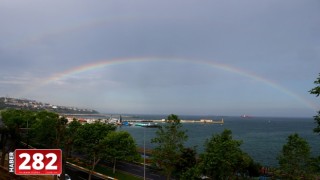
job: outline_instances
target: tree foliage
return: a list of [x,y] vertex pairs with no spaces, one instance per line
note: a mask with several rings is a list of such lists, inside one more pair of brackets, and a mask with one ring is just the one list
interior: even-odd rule
[[320,74],[319,72],[319,76],[315,82],[314,80],[314,84],[318,85],[309,91],[311,92],[309,93],[314,94],[318,97],[320,94]]
[[[0,127],[1,139],[0,143],[1,147],[1,157],[5,157],[5,155],[9,152],[7,151],[12,151],[18,147],[19,147],[20,141],[26,139],[23,139],[23,135],[27,133],[20,128],[27,128],[28,125],[32,125],[35,121],[35,112],[31,111],[24,110],[8,109],[7,110],[1,111],[1,116],[3,123],[4,124]],[[4,158],[1,158],[1,165],[4,165]]]
[[68,157],[71,156],[71,152],[73,148],[73,147],[77,132],[78,129],[82,126],[80,122],[75,119],[73,119],[73,121],[68,124],[65,131],[64,143],[64,147],[66,152],[66,156]]
[[22,132],[21,128],[27,128],[27,123],[29,127],[33,124],[35,123],[35,117],[36,113],[32,111],[24,110],[9,109],[1,112],[1,114],[3,122],[9,130],[10,137],[16,142],[18,142],[21,140],[22,136]]
[[241,141],[232,139],[232,132],[229,130],[224,130],[221,134],[213,135],[210,139],[206,141],[205,146],[205,152],[200,156],[200,160],[199,167],[201,171],[204,175],[208,176],[214,179],[231,179],[236,177],[236,175],[242,174],[244,175],[252,160],[249,156],[240,149]]
[[109,124],[105,124],[98,122],[91,124],[86,124],[80,127],[77,131],[76,136],[74,140],[75,146],[77,150],[87,155],[89,159],[91,159],[92,166],[91,170],[89,174],[89,179],[91,179],[91,175],[96,165],[101,159],[102,158],[106,156],[106,152],[104,144],[102,140],[107,136],[110,132],[115,131],[116,127],[113,125]]
[[180,179],[183,180],[197,180],[206,179],[204,178],[208,176],[206,176],[202,174],[202,170],[200,168],[199,164],[196,164],[196,165],[188,169],[180,175]]
[[131,135],[127,132],[123,131],[118,131],[116,132],[111,132],[104,138],[102,143],[105,145],[105,153],[107,158],[112,159],[112,160],[114,164],[113,169],[113,173],[115,173],[115,168],[117,159],[118,160],[126,160],[130,161],[137,160],[141,157],[137,151],[137,148],[134,140]]
[[310,179],[311,170],[311,166],[310,165],[311,161],[310,154],[310,147],[306,140],[302,138],[297,134],[293,134],[289,136],[288,135],[287,142],[283,147],[281,153],[278,158],[281,173],[280,176],[285,179],[300,179],[305,178]]
[[59,117],[59,115],[55,113],[47,111],[41,111],[36,114],[36,122],[33,124],[31,132],[33,137],[36,141],[37,143],[46,146],[44,147],[55,148],[59,148],[63,140],[64,136],[65,128],[67,121],[64,117]]
[[197,162],[196,157],[197,153],[195,149],[196,148],[183,148],[181,152],[181,155],[178,160],[175,169],[175,175],[180,179],[179,177],[185,172],[189,169],[195,166]]
[[28,145],[29,138],[31,138],[31,142],[38,147],[45,148],[61,148],[62,150],[62,157],[63,165],[62,169],[63,173],[62,174],[61,179],[64,179],[65,163],[66,159],[66,155],[64,145],[65,131],[67,124],[67,119],[64,117],[56,113],[47,111],[41,111],[37,112],[34,112],[34,121],[28,126],[31,127],[30,132],[28,132],[28,136],[27,143]]
[[164,170],[167,176],[167,179],[171,179],[170,178],[173,172],[176,168],[176,166],[181,155],[181,153],[184,147],[184,143],[187,139],[186,131],[182,130],[182,125],[178,116],[173,114],[172,114],[168,116],[168,117],[165,125],[159,128],[156,132],[156,137],[151,140],[152,143],[156,144],[156,146],[153,151],[153,160],[157,166],[158,166]]
[[[317,86],[315,87],[309,91],[311,94],[315,94],[317,98],[320,94],[320,73],[319,76],[315,82],[314,80],[314,84]],[[320,110],[319,110],[317,115],[314,116],[314,119],[317,125],[317,126],[318,127],[314,128],[314,132],[319,133],[320,133]]]

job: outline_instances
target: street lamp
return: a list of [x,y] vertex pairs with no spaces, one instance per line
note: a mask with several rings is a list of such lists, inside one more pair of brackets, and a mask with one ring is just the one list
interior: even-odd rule
[[145,163],[146,165],[145,158],[146,160],[145,153],[145,129],[146,129],[144,126],[144,180],[146,179],[146,174]]

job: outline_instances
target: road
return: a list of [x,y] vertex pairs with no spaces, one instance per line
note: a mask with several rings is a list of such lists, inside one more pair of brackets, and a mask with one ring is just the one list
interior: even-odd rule
[[[87,180],[89,175],[85,172],[70,166],[66,166],[66,172],[70,177],[73,180]],[[92,180],[104,180],[104,179],[99,177],[95,175],[92,175]]]
[[[134,175],[143,179],[144,175],[144,169],[142,165],[133,164],[119,161],[116,166],[116,171],[120,171],[128,173]],[[75,168],[68,165],[66,167],[66,172],[71,178],[72,179],[88,179],[88,173],[76,168]],[[165,176],[161,175],[157,171],[150,168],[146,167],[146,179],[151,180],[165,180],[166,178]],[[112,169],[113,165],[111,162],[103,162],[99,165],[105,166]],[[92,179],[97,180],[104,179],[92,174]]]
[[[142,178],[144,177],[144,169],[143,165],[138,165],[136,164],[119,161],[116,164],[116,171],[118,170],[129,173]],[[166,177],[162,175],[157,171],[146,166],[146,179],[155,180],[165,180],[166,178]],[[110,162],[103,161],[102,163],[108,167],[111,168],[113,167],[113,164]]]

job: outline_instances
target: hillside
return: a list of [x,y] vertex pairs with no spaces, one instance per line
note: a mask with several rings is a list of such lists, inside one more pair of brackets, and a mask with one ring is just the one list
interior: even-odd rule
[[0,97],[0,109],[5,109],[9,108],[20,109],[34,110],[36,111],[41,110],[45,110],[54,112],[58,113],[75,114],[95,114],[99,113],[99,112],[89,109],[84,109],[73,107],[62,106],[49,104],[50,103],[44,103],[33,100],[23,99],[12,98],[4,97]]

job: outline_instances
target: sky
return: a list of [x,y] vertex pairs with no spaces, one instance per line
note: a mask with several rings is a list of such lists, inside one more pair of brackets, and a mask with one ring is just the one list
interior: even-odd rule
[[10,0],[0,0],[0,96],[31,99],[52,104],[94,109],[104,113],[161,114],[196,115],[222,115],[239,116],[245,114],[253,116],[313,117],[320,108],[320,99],[310,94],[309,90],[315,87],[314,83],[320,72],[320,2],[316,0],[303,1],[299,0],[233,0],[227,1],[205,0],[201,1],[195,0],[160,1],[140,0],[131,1],[127,0],[92,1],[74,0],[65,1],[33,0],[24,1]]

